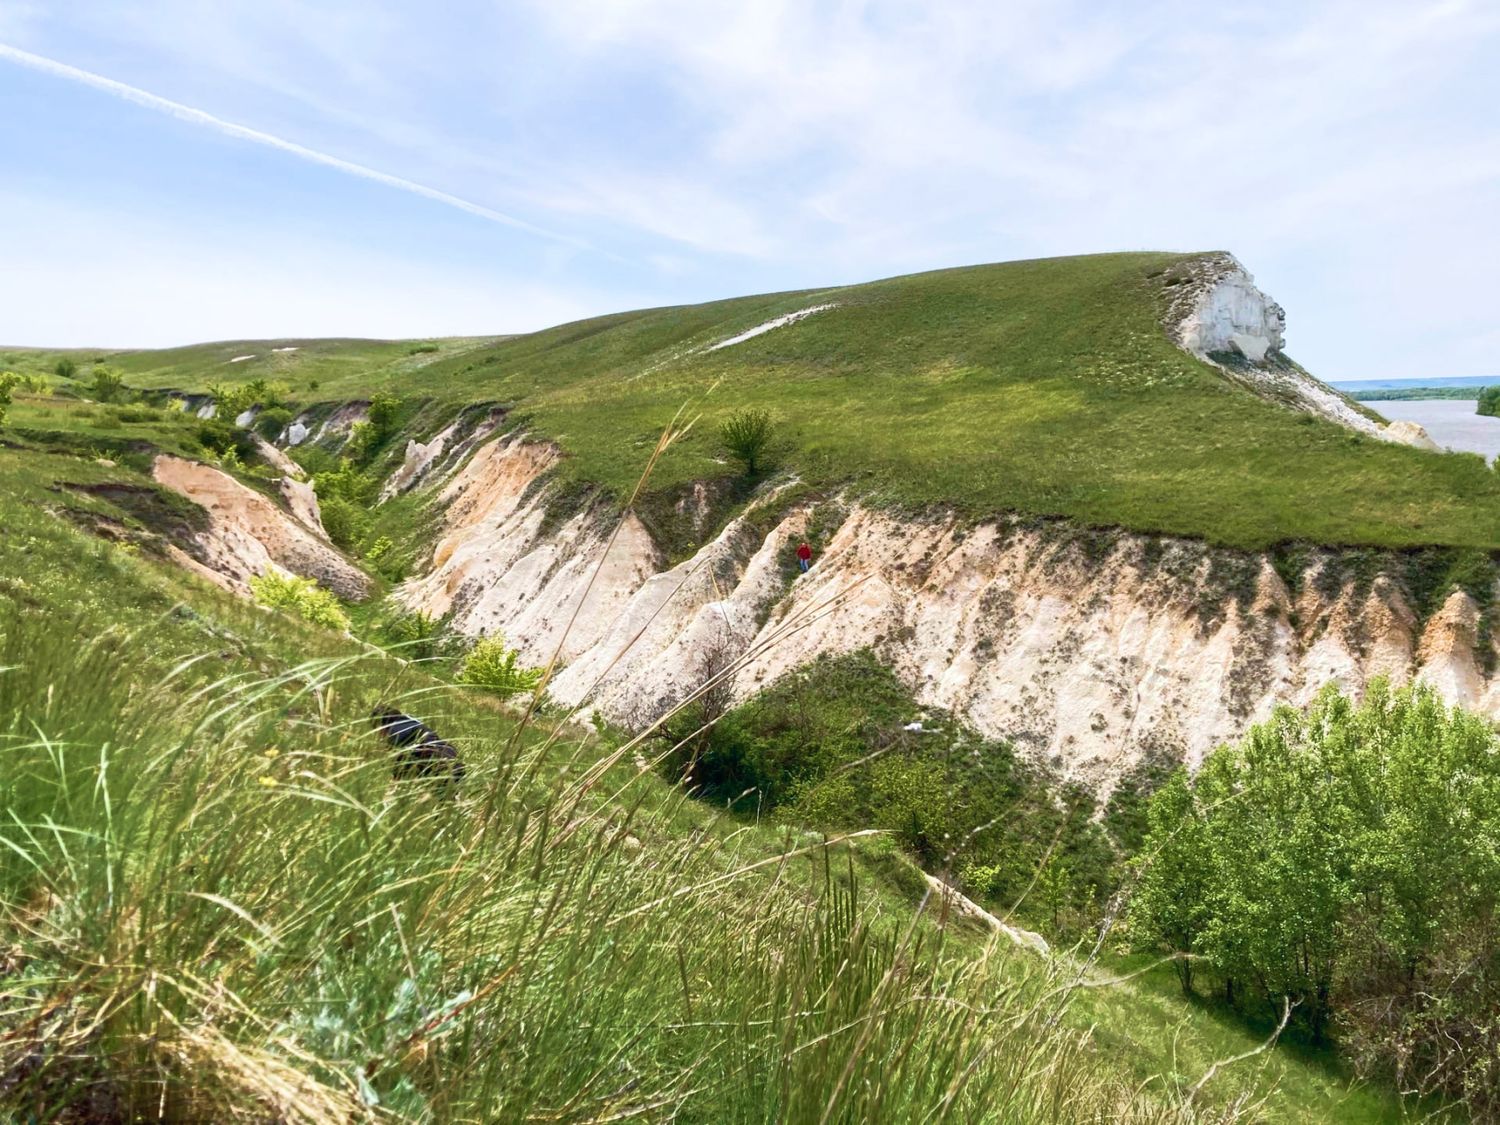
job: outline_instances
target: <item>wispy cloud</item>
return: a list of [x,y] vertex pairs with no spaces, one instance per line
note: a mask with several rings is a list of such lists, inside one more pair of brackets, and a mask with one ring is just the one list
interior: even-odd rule
[[543,238],[585,249],[591,248],[581,239],[544,228],[486,206],[427,185],[316,150],[275,135],[230,121],[139,88],[63,62],[0,43],[0,58],[63,79],[83,84],[125,101],[169,115],[179,120],[207,128],[226,136],[282,151],[300,159],[424,198],[448,207]]

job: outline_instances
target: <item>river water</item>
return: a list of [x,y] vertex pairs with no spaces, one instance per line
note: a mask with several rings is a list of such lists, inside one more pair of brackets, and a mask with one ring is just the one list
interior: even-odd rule
[[1366,403],[1390,421],[1407,420],[1420,423],[1438,445],[1452,450],[1476,452],[1493,461],[1500,453],[1500,418],[1475,415],[1476,400],[1441,399],[1437,400],[1392,400]]

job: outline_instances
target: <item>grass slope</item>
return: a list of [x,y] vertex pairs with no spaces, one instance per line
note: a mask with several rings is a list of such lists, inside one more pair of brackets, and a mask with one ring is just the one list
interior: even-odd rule
[[[667,453],[654,478],[657,489],[729,474],[714,436],[715,422],[739,406],[765,407],[781,419],[785,448],[778,463],[814,488],[853,488],[877,502],[916,509],[951,508],[978,518],[1003,510],[1072,518],[1090,524],[1186,535],[1247,549],[1285,541],[1401,547],[1429,544],[1500,548],[1500,480],[1476,456],[1437,455],[1364,437],[1259,398],[1171,345],[1159,324],[1165,289],[1185,256],[1133,253],[1007,263],[933,272],[836,289],[776,294],[619,314],[491,342],[445,342],[439,353],[400,354],[411,345],[325,342],[274,357],[282,377],[318,379],[309,399],[366,398],[379,389],[458,404],[485,400],[510,404],[569,453],[566,474],[622,493],[665,422],[685,403],[704,423]],[[210,381],[264,376],[254,362],[226,364],[245,343],[120,356],[137,385],[202,389]],[[837,306],[720,351],[705,348],[777,316],[827,302]]]
[[[0,1108],[19,1117],[352,1120],[379,1106],[398,1119],[878,1120],[1173,1120],[1185,1115],[1180,1097],[1213,1061],[1251,1049],[1257,1035],[1175,1002],[1158,977],[1080,993],[1067,961],[1049,967],[976,931],[917,914],[916,874],[884,837],[825,849],[820,837],[723,817],[572,730],[549,743],[546,723],[523,733],[495,706],[357,642],[244,604],[153,558],[144,535],[189,516],[145,476],[148,438],[133,438],[116,461],[109,414],[27,402],[28,433],[0,432],[0,808]],[[1248,1099],[1270,1120],[1399,1121],[1393,1097],[1352,1086],[1323,1060],[1278,1050],[1218,1076],[1200,1102],[1209,1111]],[[365,718],[376,701],[395,699],[430,718],[463,748],[471,772],[456,802],[397,788]],[[191,422],[162,418],[138,424],[156,439],[188,447]],[[46,410],[62,413],[56,430],[44,434]]]

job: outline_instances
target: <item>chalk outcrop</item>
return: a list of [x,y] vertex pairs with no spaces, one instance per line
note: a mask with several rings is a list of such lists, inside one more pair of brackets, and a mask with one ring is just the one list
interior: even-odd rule
[[1194,258],[1167,281],[1168,309],[1164,322],[1169,335],[1187,352],[1219,369],[1224,375],[1268,399],[1300,409],[1369,436],[1398,441],[1380,422],[1362,412],[1347,398],[1307,373],[1284,355],[1286,320],[1284,309],[1255,285],[1253,277],[1230,253],[1215,253]]
[[684,562],[666,569],[646,530],[632,515],[620,522],[592,506],[561,520],[547,513],[547,475],[559,458],[555,448],[514,435],[485,444],[439,494],[448,515],[429,570],[396,592],[406,605],[450,620],[464,634],[503,631],[531,663],[544,663],[558,651],[564,664],[551,686],[554,697],[634,728],[646,725],[689,695],[712,672],[738,660],[733,693],[743,699],[810,659],[872,647],[926,706],[952,709],[986,734],[1007,739],[1068,775],[1104,789],[1142,757],[1166,754],[1192,763],[1284,702],[1304,704],[1329,681],[1357,693],[1374,677],[1423,678],[1452,700],[1500,717],[1500,688],[1486,668],[1473,600],[1457,594],[1425,626],[1389,578],[1365,587],[1334,579],[1339,558],[1331,552],[1314,557],[1292,593],[1267,559],[1180,541],[1119,533],[1106,538],[1072,530],[996,522],[975,527],[952,520],[909,521],[852,504],[837,520],[809,575],[798,577],[790,549],[807,531],[813,508],[751,508]]
[[249,580],[271,569],[311,578],[347,599],[362,599],[370,593],[370,581],[322,537],[320,524],[317,529],[288,514],[266,497],[210,465],[162,454],[152,464],[153,479],[206,509],[209,526],[195,534],[183,548],[227,588],[242,594],[249,592]]

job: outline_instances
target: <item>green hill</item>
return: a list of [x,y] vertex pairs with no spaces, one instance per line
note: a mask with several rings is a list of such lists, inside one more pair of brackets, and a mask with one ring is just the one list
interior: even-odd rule
[[[941,910],[886,835],[831,842],[791,823],[749,821],[697,801],[635,762],[640,749],[549,718],[523,724],[516,709],[452,685],[450,656],[418,662],[236,599],[163,559],[155,532],[193,513],[143,471],[160,443],[193,452],[190,423],[158,412],[21,399],[0,441],[0,919],[0,1111],[19,1120],[498,1120],[522,1117],[707,1121],[1140,1120],[1401,1121],[1395,1096],[1353,1081],[1327,1053],[1285,1049],[1221,1069],[1200,1093],[1191,1090],[1214,1063],[1255,1049],[1267,1032],[1179,999],[1166,966],[1118,985],[1102,984],[1117,965],[1043,960]],[[392,702],[424,716],[461,747],[470,770],[457,797],[391,783],[388,751],[370,732],[370,709]],[[44,430],[49,411],[69,425]]]
[[[716,445],[713,422],[738,406],[765,407],[781,420],[786,446],[779,465],[814,488],[850,488],[878,502],[917,509],[943,506],[981,518],[1003,510],[1072,518],[1090,524],[1187,535],[1246,549],[1294,540],[1328,544],[1500,546],[1500,480],[1474,456],[1440,456],[1366,437],[1263,398],[1174,346],[1161,326],[1170,281],[1193,256],[1135,253],[1008,263],[926,273],[842,288],[784,293],[611,315],[504,340],[441,341],[436,351],[416,351],[420,344],[359,341],[248,342],[102,356],[137,386],[201,391],[213,382],[282,377],[308,403],[389,392],[451,406],[479,401],[507,404],[569,452],[565,473],[621,494],[634,483],[645,450],[679,407],[704,421],[657,466],[655,488],[728,475]],[[730,347],[710,346],[772,319],[817,305],[833,306]],[[48,355],[0,353],[13,367],[46,367]]]

